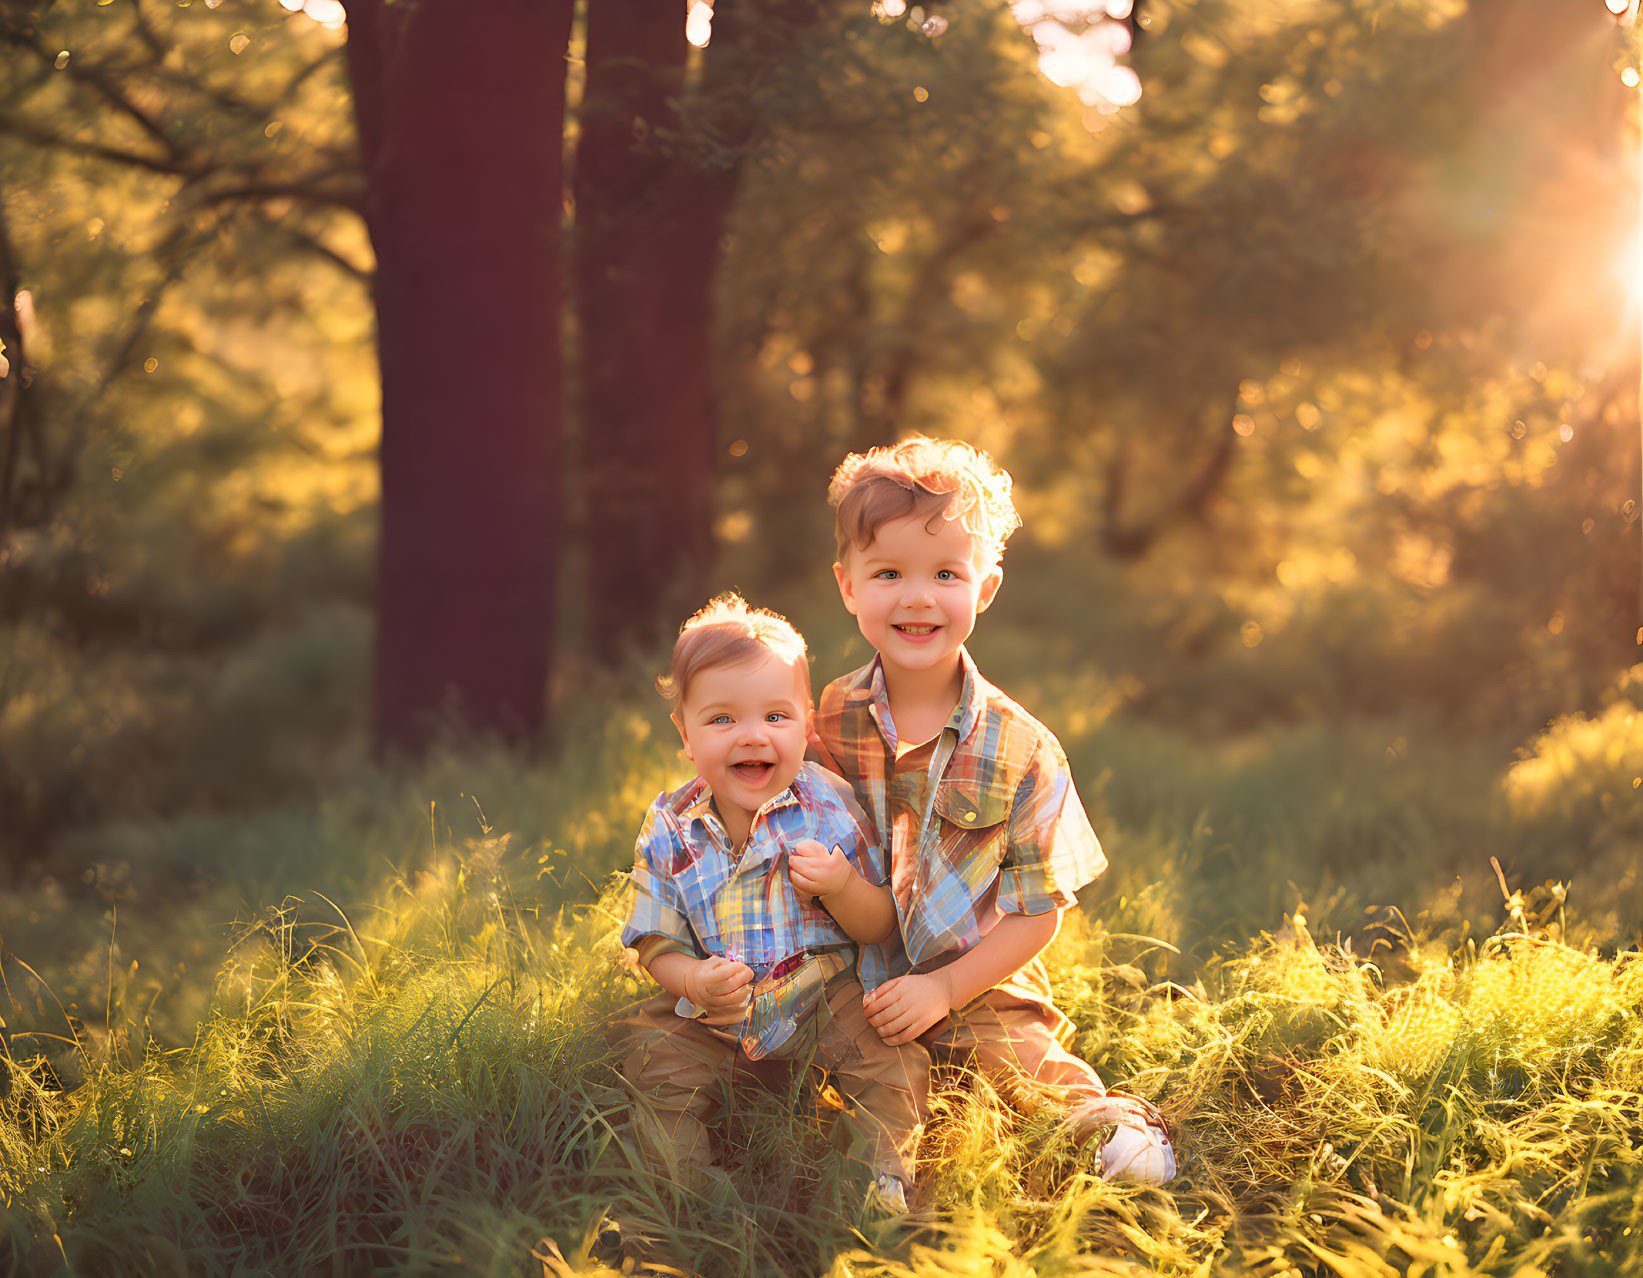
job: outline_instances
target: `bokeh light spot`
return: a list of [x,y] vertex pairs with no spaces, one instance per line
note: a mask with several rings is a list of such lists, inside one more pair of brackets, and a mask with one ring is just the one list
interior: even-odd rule
[[706,47],[711,40],[712,30],[713,8],[704,0],[696,0],[689,8],[686,23],[686,39],[692,45],[699,48]]
[[306,0],[303,7],[306,14],[310,19],[330,29],[340,28],[346,20],[346,11],[340,0]]

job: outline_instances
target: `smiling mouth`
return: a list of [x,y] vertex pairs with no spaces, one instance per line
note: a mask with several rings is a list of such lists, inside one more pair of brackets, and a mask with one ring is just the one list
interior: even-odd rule
[[939,627],[933,624],[894,624],[892,628],[899,632],[910,636],[921,637],[934,633]]
[[767,761],[745,761],[731,765],[731,771],[743,782],[757,787],[767,781],[775,765]]

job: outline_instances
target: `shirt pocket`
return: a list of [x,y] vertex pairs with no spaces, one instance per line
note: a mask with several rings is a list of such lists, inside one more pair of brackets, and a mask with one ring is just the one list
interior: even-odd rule
[[989,837],[1003,834],[1002,827],[1009,817],[1016,787],[1006,782],[979,783],[974,781],[953,779],[938,781],[933,811],[950,830],[988,831]]

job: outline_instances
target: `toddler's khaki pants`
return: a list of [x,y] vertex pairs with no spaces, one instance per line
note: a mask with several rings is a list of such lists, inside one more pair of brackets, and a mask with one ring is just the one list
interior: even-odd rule
[[[862,1009],[863,988],[851,973],[842,973],[827,985],[824,1002],[776,1057],[784,1062],[822,1067],[849,1106],[840,1116],[849,1126],[853,1145],[876,1170],[891,1172],[911,1188],[913,1147],[927,1112],[931,1056],[920,1043],[889,1047],[868,1023]],[[636,1113],[635,1129],[644,1153],[657,1164],[703,1169],[714,1164],[707,1124],[723,1107],[734,1077],[757,1077],[763,1062],[750,1062],[731,1031],[677,1016],[675,999],[669,994],[649,1000],[622,1022],[627,1048],[621,1069],[626,1082],[649,1104]]]

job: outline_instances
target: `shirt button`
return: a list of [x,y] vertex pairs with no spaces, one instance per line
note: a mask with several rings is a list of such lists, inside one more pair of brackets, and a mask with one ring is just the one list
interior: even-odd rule
[[976,819],[977,813],[972,811],[964,813],[963,818],[967,823]]

